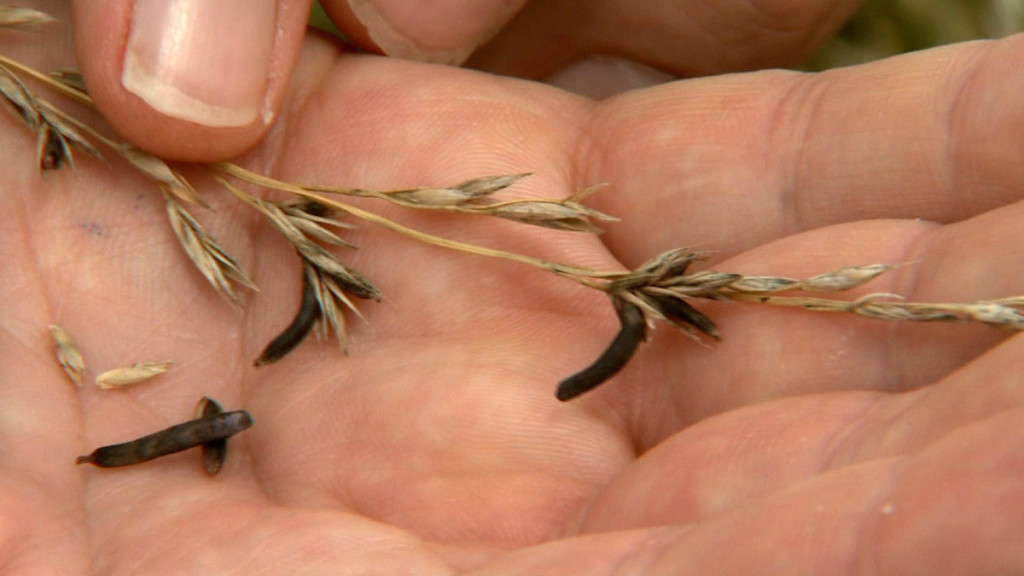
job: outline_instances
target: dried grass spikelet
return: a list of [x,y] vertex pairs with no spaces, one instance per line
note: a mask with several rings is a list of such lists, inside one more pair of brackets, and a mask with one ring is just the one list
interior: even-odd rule
[[50,77],[60,82],[65,86],[76,90],[83,95],[87,95],[88,91],[82,75],[80,71],[74,68],[66,67],[60,67],[52,70],[48,73]]
[[127,366],[115,368],[104,372],[96,377],[95,381],[100,388],[107,389],[131,386],[148,380],[167,371],[172,365],[172,361],[147,361],[137,363]]
[[710,272],[686,273],[691,264],[706,257],[704,253],[681,248],[668,251],[649,260],[621,278],[609,282],[605,289],[610,293],[633,304],[643,311],[648,324],[653,325],[655,320],[662,320],[698,341],[701,333],[719,341],[722,335],[713,321],[689,303],[686,298],[693,298],[693,292],[704,292],[717,289],[737,279],[739,275]]
[[0,27],[25,31],[34,31],[40,27],[57,21],[57,19],[44,12],[22,7],[12,6],[0,6]]
[[16,75],[6,66],[0,63],[0,93],[30,131],[37,132],[42,120],[36,103],[36,99]]
[[65,159],[73,165],[72,148],[86,153],[98,159],[103,159],[102,154],[68,121],[66,115],[44,100],[38,99],[37,104],[42,122],[38,130],[37,163],[41,171],[59,169]]
[[182,175],[170,168],[168,164],[159,158],[130,144],[122,143],[115,147],[119,154],[137,170],[144,175],[152,180],[166,192],[172,195],[179,200],[209,208],[205,201],[199,196],[197,192]]
[[755,276],[745,276],[728,285],[731,290],[750,293],[767,293],[797,290],[811,292],[839,292],[856,288],[897,267],[893,265],[879,264],[844,267],[803,280],[781,277]]
[[66,374],[76,385],[80,387],[82,383],[83,376],[86,370],[83,356],[77,347],[73,339],[68,332],[58,325],[54,324],[49,326],[49,330],[55,345],[55,349],[58,361]]
[[522,223],[562,230],[600,234],[604,231],[592,223],[591,219],[606,221],[616,221],[617,219],[593,209],[574,202],[566,201],[548,201],[524,200],[496,204],[479,209],[478,212]]
[[[309,223],[317,223],[316,219],[295,216],[296,204],[288,205],[292,212],[290,215],[280,204],[260,199],[246,193],[222,179],[217,178],[220,183],[240,198],[259,211],[266,219],[297,251],[305,261],[316,268],[323,274],[330,277],[346,292],[364,299],[380,300],[381,294],[374,284],[362,275],[346,266],[333,254],[315,242],[303,231],[303,227],[308,227]],[[353,246],[339,238],[336,240],[343,245]],[[296,223],[304,218],[307,222],[302,225]],[[309,214],[315,218],[324,218],[315,214]]]
[[325,340],[329,332],[334,333],[340,346],[347,355],[348,352],[344,311],[348,309],[361,318],[361,313],[351,300],[347,297],[345,291],[337,282],[333,276],[325,274],[320,269],[307,264],[305,272],[313,287],[320,312],[320,322],[317,326],[317,337]]
[[330,207],[308,199],[296,199],[278,203],[278,207],[287,215],[290,221],[306,235],[315,240],[331,245],[355,248],[357,247],[353,244],[344,240],[327,227],[342,229],[356,229],[355,225],[335,219],[336,211]]
[[233,284],[238,284],[254,290],[259,290],[235,259],[221,247],[219,243],[184,208],[175,196],[165,192],[165,203],[170,223],[184,250],[199,271],[217,291],[237,305],[241,305],[241,300],[234,288]]
[[518,173],[505,175],[484,177],[468,180],[451,187],[426,187],[388,192],[383,193],[392,198],[416,205],[427,207],[451,207],[485,203],[489,202],[491,195],[512,185],[532,174],[528,173]]
[[581,189],[563,200],[521,200],[497,203],[475,209],[479,212],[522,223],[562,230],[600,234],[604,231],[594,224],[592,220],[614,222],[619,219],[582,204],[582,201],[605,185],[601,184]]
[[41,171],[59,169],[66,160],[73,163],[72,148],[85,152],[97,158],[102,158],[100,152],[68,121],[68,116],[44,100],[31,93],[10,69],[0,63],[0,93],[17,114],[27,128],[37,136],[37,164]]

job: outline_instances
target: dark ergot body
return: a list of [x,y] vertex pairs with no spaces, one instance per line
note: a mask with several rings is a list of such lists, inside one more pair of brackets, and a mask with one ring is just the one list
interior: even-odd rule
[[309,271],[303,271],[303,287],[301,304],[298,313],[290,325],[286,327],[282,333],[272,340],[254,362],[257,367],[273,363],[281,359],[295,348],[309,334],[320,314],[320,308],[315,287],[308,277]]
[[[211,477],[219,472],[227,458],[228,446],[228,438],[214,440],[201,444],[201,456],[204,472]],[[224,412],[222,406],[213,399],[205,396],[196,404],[196,419],[207,419]]]
[[560,382],[556,391],[556,398],[561,401],[568,401],[592,389],[613,376],[626,365],[646,335],[646,323],[643,313],[639,307],[620,298],[613,297],[613,302],[621,327],[609,346],[593,364],[576,374]]
[[101,447],[86,456],[81,456],[76,459],[76,464],[91,463],[100,467],[120,467],[144,462],[166,455],[186,450],[205,443],[227,438],[250,427],[253,422],[251,416],[245,411],[233,411],[221,413],[211,417],[194,420],[176,425],[156,433],[129,442]]

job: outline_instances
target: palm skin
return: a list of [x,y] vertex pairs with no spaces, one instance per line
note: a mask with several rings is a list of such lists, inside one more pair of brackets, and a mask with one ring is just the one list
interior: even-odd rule
[[[387,296],[350,323],[350,356],[327,344],[307,343],[277,365],[254,370],[252,360],[298,306],[299,267],[289,246],[207,181],[202,189],[218,211],[201,217],[262,287],[242,311],[230,308],[192,271],[164,220],[162,202],[147,181],[93,161],[41,178],[33,168],[31,139],[5,116],[2,251],[6,273],[0,289],[0,455],[4,563],[9,574],[607,574],[1007,574],[1024,572],[1024,449],[1021,339],[988,328],[900,325],[738,305],[707,307],[726,339],[706,349],[663,327],[620,376],[570,404],[556,402],[553,385],[597,355],[616,329],[606,298],[535,269],[421,245],[365,224],[349,237],[361,246],[343,259],[374,280]],[[339,53],[322,40],[308,42],[281,120],[263,143],[238,162],[285,180],[381,188],[450,183],[485,174],[533,171],[514,191],[545,198],[599,182],[612,182],[591,204],[621,218],[601,238],[476,219],[416,214],[370,204],[391,218],[440,235],[598,268],[631,267],[663,249],[689,244],[718,250],[707,264],[721,270],[803,276],[854,263],[913,262],[869,286],[923,301],[967,301],[1024,293],[1019,256],[1024,109],[1020,104],[1022,39],[964,45],[818,76],[771,72],[680,82],[595,103],[544,86],[471,72]],[[190,453],[116,471],[73,466],[75,455],[185,420],[202,394],[251,412],[257,425],[233,440],[225,471],[207,479]],[[46,326],[56,322],[75,334],[93,372],[142,359],[174,359],[172,372],[131,390],[112,392],[70,386],[51,356]]]

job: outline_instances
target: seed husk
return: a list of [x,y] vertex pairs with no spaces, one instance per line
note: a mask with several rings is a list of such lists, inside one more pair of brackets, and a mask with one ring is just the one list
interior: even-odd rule
[[54,341],[57,357],[60,364],[66,374],[76,385],[80,387],[82,382],[82,378],[85,372],[85,366],[84,359],[76,344],[68,332],[58,325],[50,325],[49,330]]
[[211,417],[191,420],[129,442],[101,447],[86,455],[80,456],[75,460],[78,465],[88,463],[105,468],[127,466],[137,464],[182,451],[216,440],[225,439],[250,427],[253,423],[251,416],[245,411],[234,411],[217,414]]
[[57,19],[43,12],[27,8],[12,6],[0,6],[0,27],[26,31],[32,31],[43,25],[49,24],[57,21]]
[[96,377],[96,384],[101,388],[105,389],[125,387],[143,382],[167,371],[172,365],[172,361],[147,361],[137,363],[127,366],[115,368],[102,373]]
[[556,393],[557,399],[564,402],[572,399],[596,387],[616,374],[627,364],[646,335],[646,320],[640,307],[621,298],[613,296],[612,299],[621,327],[609,346],[594,363],[583,370],[559,383]]

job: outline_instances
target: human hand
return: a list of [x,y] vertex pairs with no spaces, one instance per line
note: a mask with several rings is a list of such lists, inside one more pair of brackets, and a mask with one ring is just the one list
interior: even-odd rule
[[[596,55],[612,55],[645,64],[684,77],[797,63],[830,36],[860,3],[854,0],[810,0],[796,4],[776,1],[754,3],[725,0],[713,4],[659,0],[638,11],[632,2],[617,0],[602,2],[499,0],[460,2],[411,3],[404,0],[336,0],[323,3],[342,31],[368,48],[401,57],[448,63],[468,62],[474,67],[507,75],[543,79],[572,63]],[[80,0],[73,2],[77,59],[100,110],[119,133],[131,142],[166,158],[196,161],[221,160],[247,151],[262,138],[284,105],[306,26],[310,0],[242,0],[211,2],[189,0],[111,1]],[[600,71],[601,83],[645,82],[634,72],[607,66]]]
[[[342,256],[384,290],[385,303],[361,307],[368,322],[353,320],[348,358],[331,345],[307,343],[277,365],[255,370],[250,361],[295,311],[300,271],[291,248],[211,185],[202,191],[218,212],[200,214],[261,285],[243,312],[230,308],[191,270],[168,227],[150,183],[113,166],[81,158],[75,171],[37,174],[32,140],[9,115],[3,115],[3,214],[0,236],[6,280],[0,286],[0,482],[5,558],[10,573],[161,573],[658,574],[889,573],[1000,574],[1020,572],[1022,528],[1021,340],[983,327],[900,325],[738,305],[706,306],[726,338],[708,350],[662,328],[620,376],[572,404],[553,400],[554,383],[591,360],[616,330],[606,299],[538,271],[425,247],[366,226],[350,236],[362,249]],[[821,75],[768,72],[674,83],[596,104],[544,86],[460,70],[364,56],[337,57],[336,47],[314,38],[307,42],[279,128],[240,162],[283,179],[384,188],[458,181],[479,175],[534,170],[516,189],[521,195],[549,197],[598,182],[613,184],[592,198],[593,205],[623,219],[600,238],[497,222],[380,210],[391,217],[440,234],[594,267],[632,266],[666,248],[697,243],[718,250],[709,264],[720,270],[802,276],[849,264],[915,261],[870,285],[923,301],[967,301],[1022,293],[1019,265],[1022,109],[1021,36],[999,42],[960,45]],[[257,424],[236,439],[222,475],[206,479],[190,453],[120,470],[74,468],[74,456],[184,420],[201,394],[251,412]],[[162,379],[118,392],[72,388],[48,353],[51,322],[73,332],[94,371],[140,359],[173,358],[177,364]],[[66,53],[39,65],[67,63]]]

